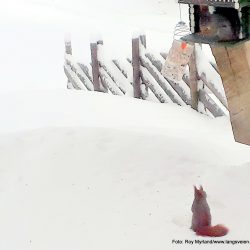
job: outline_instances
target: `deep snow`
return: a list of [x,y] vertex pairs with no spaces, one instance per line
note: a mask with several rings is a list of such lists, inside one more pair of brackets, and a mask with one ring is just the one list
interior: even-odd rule
[[[193,184],[202,184],[208,193],[208,201],[211,208],[213,223],[225,223],[230,229],[230,234],[223,238],[233,240],[250,240],[249,223],[250,196],[249,187],[249,174],[250,160],[249,147],[234,142],[228,118],[213,119],[195,112],[188,108],[182,108],[176,105],[152,103],[125,97],[118,97],[100,93],[72,91],[46,91],[1,95],[1,106],[7,104],[9,112],[1,112],[2,121],[1,125],[0,148],[1,183],[0,188],[0,236],[0,248],[6,250],[47,249],[110,249],[199,249],[206,246],[176,245],[172,244],[172,240],[199,239],[190,229]],[[225,249],[248,249],[250,245],[244,246],[226,245]],[[224,249],[222,245],[208,245],[205,249]]]
[[[249,223],[250,200],[249,177],[250,158],[249,147],[234,142],[229,119],[225,117],[214,119],[201,115],[187,107],[180,107],[173,104],[162,104],[90,92],[65,90],[66,80],[63,72],[64,32],[71,32],[74,57],[80,61],[89,60],[89,42],[92,36],[102,35],[107,49],[113,57],[129,56],[132,32],[144,31],[147,35],[149,48],[160,51],[168,49],[171,44],[174,26],[179,20],[178,6],[174,0],[104,0],[10,0],[1,2],[0,17],[1,49],[0,121],[0,250],[54,250],[83,249],[94,250],[141,249],[145,250],[186,249],[248,249],[249,245],[174,245],[171,240],[200,239],[190,230],[193,184],[202,184],[207,192],[214,224],[223,223],[230,228],[230,233],[222,239],[239,240],[250,240]],[[183,18],[188,17],[183,8]]]

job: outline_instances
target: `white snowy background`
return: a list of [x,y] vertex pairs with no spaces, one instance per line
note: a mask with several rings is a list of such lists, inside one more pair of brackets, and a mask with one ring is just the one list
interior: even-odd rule
[[[231,230],[223,239],[236,240],[250,240],[249,222],[250,198],[250,147],[234,142],[229,119],[225,117],[213,119],[186,108],[171,104],[160,104],[97,93],[65,90],[66,80],[63,71],[64,33],[72,33],[73,52],[80,61],[89,60],[89,42],[92,37],[101,35],[107,47],[115,58],[130,54],[131,35],[136,31],[143,31],[148,35],[148,47],[159,51],[168,49],[172,41],[173,28],[179,20],[179,7],[173,0],[126,0],[70,0],[37,0],[1,1],[0,18],[1,50],[0,115],[0,250],[56,250],[81,249],[96,250],[103,249],[116,250],[141,249],[145,250],[186,249],[249,249],[249,245],[174,245],[171,240],[200,239],[190,229],[193,194],[193,184],[202,184],[207,192],[212,215],[212,224],[223,223]],[[187,17],[183,8],[183,19]]]

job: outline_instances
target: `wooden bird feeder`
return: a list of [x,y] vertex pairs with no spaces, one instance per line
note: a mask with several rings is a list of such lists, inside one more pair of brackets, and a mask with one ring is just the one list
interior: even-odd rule
[[215,59],[220,73],[227,98],[231,122],[235,140],[238,142],[250,145],[250,42],[249,38],[250,34],[250,0],[178,0],[179,3],[188,4],[189,6],[190,27],[192,34],[181,38],[185,41],[196,43],[209,43]]
[[250,30],[249,26],[250,22],[250,0],[180,0],[177,2],[187,4],[189,5],[189,14],[191,35],[184,38],[184,40],[200,43],[228,42],[232,43],[249,38]]

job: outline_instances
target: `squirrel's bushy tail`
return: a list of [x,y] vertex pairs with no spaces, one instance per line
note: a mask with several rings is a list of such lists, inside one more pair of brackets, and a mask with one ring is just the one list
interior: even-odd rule
[[220,225],[212,226],[208,226],[202,227],[196,230],[196,234],[198,235],[205,236],[215,237],[219,237],[223,236],[227,234],[229,230],[224,226],[219,224]]

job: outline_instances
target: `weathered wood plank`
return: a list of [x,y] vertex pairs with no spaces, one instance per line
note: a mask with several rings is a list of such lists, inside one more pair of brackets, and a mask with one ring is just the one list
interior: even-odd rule
[[229,113],[235,139],[238,142],[250,145],[250,41],[246,41],[229,47],[219,47],[211,46],[212,51],[215,57],[217,64],[222,80],[225,91],[227,97]]
[[141,68],[141,75],[143,83],[151,90],[158,100],[162,103],[171,103],[172,101],[169,97],[158,84],[156,81],[148,71],[146,68],[142,67]]
[[[172,81],[168,79],[164,78],[171,86],[184,102],[188,105],[192,104],[191,103],[190,92],[189,86],[183,81],[177,82]],[[153,64],[154,68],[155,66],[161,75],[161,70],[163,66],[164,61],[159,58],[151,53],[146,53],[145,55],[150,61]]]
[[[116,66],[127,79],[129,79],[130,82],[133,84],[133,74],[130,80],[129,77],[130,77],[129,71],[128,73],[128,70],[123,67],[122,66],[120,60],[113,60],[113,62]],[[133,70],[131,66],[131,71]]]
[[101,67],[102,67],[116,84],[124,94],[132,92],[132,87],[129,81],[128,80],[117,67],[114,63],[113,61],[102,60],[101,58],[100,63]]
[[160,73],[161,72],[163,65],[164,61],[163,63],[163,59],[162,62],[159,58],[155,58],[157,57],[152,53],[146,52],[145,55],[157,69]]
[[71,55],[72,55],[72,47],[71,40],[67,38],[66,40],[65,38],[65,53]]
[[196,110],[198,110],[198,102],[199,98],[198,85],[198,75],[197,71],[195,49],[194,50],[191,56],[189,64],[190,73],[189,78],[190,87],[191,103],[191,107]]
[[103,86],[105,86],[105,88],[109,90],[112,94],[116,95],[120,95],[120,96],[124,95],[124,94],[116,84],[107,73],[103,68],[100,68],[100,75]]
[[137,98],[141,98],[142,94],[141,95],[140,80],[140,46],[140,42],[139,38],[136,38],[132,39],[132,57],[133,75],[133,79],[134,97]]
[[91,43],[90,45],[91,53],[92,69],[92,73],[94,89],[96,91],[102,92],[100,81],[99,77],[100,77],[99,69],[98,54],[98,48],[97,43]]
[[88,90],[93,91],[94,89],[93,84],[85,74],[81,68],[78,63],[75,62],[71,55],[67,55],[65,56],[66,64],[70,66],[72,71],[73,71],[80,80],[82,83]]
[[84,73],[93,84],[92,72],[92,69],[90,63],[89,66],[85,64],[81,63],[78,63],[79,67],[81,68]]
[[[65,37],[65,55],[72,55],[72,48],[71,41],[69,37]],[[67,79],[67,88],[69,89],[73,89],[74,87],[68,78]],[[64,70],[65,72],[65,69]]]
[[[74,87],[72,83],[68,80],[67,83],[67,89],[74,89]],[[66,73],[65,72],[65,74],[66,74]],[[67,77],[67,79],[68,79],[68,78]]]
[[226,116],[224,115],[226,115],[222,109],[217,105],[207,93],[204,89],[200,89],[202,90],[199,90],[199,100],[204,104],[205,108],[207,108],[214,117]]
[[157,69],[150,61],[145,55],[141,53],[140,59],[141,59],[142,66],[144,66],[150,73],[159,85],[170,98],[173,102],[179,105],[186,105],[184,101],[182,100],[169,83],[162,75]]
[[84,85],[80,80],[76,74],[77,73],[73,72],[69,65],[64,65],[64,69],[65,75],[66,75],[68,79],[71,83],[74,89],[81,90],[87,90],[87,89]]
[[202,73],[200,76],[200,78],[203,82],[210,90],[217,98],[223,105],[226,109],[228,105],[227,106],[227,101],[224,97],[214,86],[211,82],[207,81],[205,73]]
[[141,35],[139,36],[141,44],[144,46],[145,49],[147,46],[146,39],[146,35],[144,34],[145,35]]

